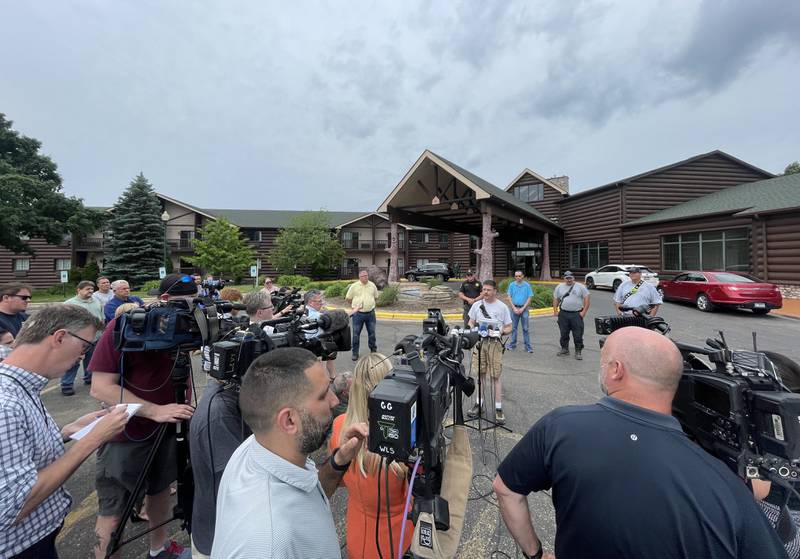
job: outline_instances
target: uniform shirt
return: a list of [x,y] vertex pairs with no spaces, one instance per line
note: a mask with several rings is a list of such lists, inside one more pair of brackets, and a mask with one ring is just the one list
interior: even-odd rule
[[[484,300],[474,302],[468,314],[469,318],[477,324],[491,320],[504,326],[511,324],[511,315],[507,305],[499,300],[495,300],[492,304]],[[481,309],[482,304],[491,318],[486,318]]]
[[365,285],[358,281],[349,287],[345,297],[346,300],[352,301],[352,308],[359,308],[363,303],[363,307],[358,310],[361,312],[369,312],[375,309],[378,292],[376,285],[370,281]]
[[106,294],[99,291],[95,291],[91,297],[100,303],[102,309],[107,304],[114,295],[113,291],[109,290]]
[[104,307],[104,315],[106,322],[109,322],[115,318],[115,310],[121,305],[127,303],[136,303],[141,307],[145,306],[143,300],[135,296],[129,296],[125,301],[115,296],[109,300],[109,301]]
[[[466,281],[462,282],[461,286],[459,291],[464,294],[467,298],[473,299],[477,297],[481,294],[482,290],[482,286],[481,281],[475,280],[473,281]],[[471,305],[464,300],[464,305],[466,306]]]
[[526,281],[519,283],[514,281],[509,284],[507,294],[514,306],[521,307],[524,305],[528,298],[533,296],[533,292],[530,284]]
[[38,478],[38,471],[49,465],[63,455],[64,447],[59,428],[44,406],[40,398],[41,391],[47,385],[48,379],[20,368],[0,363],[0,443],[0,535],[0,557],[8,557],[18,554],[56,530],[62,523],[72,503],[72,498],[63,486],[59,487],[17,524],[13,524],[29,495]]
[[[554,298],[560,301],[560,310],[575,312],[583,310],[584,299],[589,296],[589,291],[584,285],[574,282],[570,292],[570,287],[566,283],[562,283],[557,286],[554,291]],[[568,291],[570,295],[566,295]]]
[[786,558],[783,547],[746,485],[720,461],[713,457],[686,436],[675,418],[610,397],[606,397],[592,405],[562,407],[552,411],[538,421],[500,464],[498,474],[510,490],[522,495],[551,488],[556,517],[555,555],[560,559],[607,559],[632,558],[663,559]]
[[22,324],[28,317],[27,313],[22,312],[12,315],[7,314],[3,312],[0,312],[0,328],[9,331],[16,338],[17,335],[21,328]]
[[212,559],[260,559],[264,558],[297,559],[340,559],[341,555],[339,543],[328,500],[319,481],[316,467],[311,459],[307,459],[305,468],[301,468],[276,455],[257,442],[254,436],[250,436],[234,453],[226,466],[219,489]]
[[623,306],[635,308],[644,305],[659,305],[663,303],[662,297],[653,285],[643,280],[635,293],[631,294],[623,303],[626,294],[637,287],[631,280],[626,280],[618,288],[613,298],[615,302]]
[[101,321],[105,323],[105,319],[103,309],[99,301],[93,298],[89,298],[88,300],[83,299],[76,295],[76,296],[65,301],[64,303],[79,306],[87,310],[93,315]]

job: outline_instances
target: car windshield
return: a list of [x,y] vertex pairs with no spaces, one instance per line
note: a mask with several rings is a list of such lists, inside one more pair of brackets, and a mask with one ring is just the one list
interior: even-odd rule
[[751,276],[729,273],[715,273],[714,275],[717,280],[722,283],[760,283],[759,279]]
[[638,266],[639,270],[643,273],[654,273],[651,269],[647,268],[648,267]]

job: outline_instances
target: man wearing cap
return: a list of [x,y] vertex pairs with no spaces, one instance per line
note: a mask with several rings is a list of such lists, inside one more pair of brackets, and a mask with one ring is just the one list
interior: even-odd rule
[[588,289],[583,285],[576,283],[574,275],[570,270],[564,273],[564,281],[555,288],[553,295],[553,314],[557,319],[560,332],[560,349],[557,356],[569,355],[569,339],[571,331],[575,348],[575,359],[582,360],[584,324],[584,318],[589,308],[590,302],[590,295]]
[[627,315],[633,314],[631,310],[623,310],[623,307],[630,309],[634,308],[638,308],[644,305],[650,305],[649,315],[656,316],[658,310],[663,301],[661,296],[655,286],[641,279],[641,269],[637,267],[630,267],[628,271],[630,279],[622,283],[618,288],[613,298],[617,314],[620,315],[626,314]]
[[[96,467],[96,487],[98,502],[98,515],[95,531],[95,557],[104,557],[112,533],[119,524],[123,510],[156,437],[156,432],[162,423],[178,423],[191,418],[194,410],[189,404],[176,404],[174,387],[169,380],[174,364],[175,350],[135,352],[122,352],[114,346],[115,317],[111,319],[96,346],[90,366],[92,373],[91,395],[105,404],[112,405],[122,402],[143,404],[136,416],[131,419],[122,435],[113,439],[98,449]],[[177,479],[177,462],[174,430],[169,428],[146,479],[144,487],[150,527],[150,556],[160,559],[174,559],[191,554],[169,538],[166,526],[160,526],[171,517],[170,496],[170,484]],[[196,286],[191,277],[179,274],[169,274],[160,283],[158,291],[162,301],[191,300],[197,296]]]
[[463,301],[463,318],[465,327],[469,325],[469,312],[473,304],[478,301],[483,299],[482,286],[480,282],[476,279],[474,271],[468,270],[466,274],[466,280],[462,283],[458,293],[458,298]]

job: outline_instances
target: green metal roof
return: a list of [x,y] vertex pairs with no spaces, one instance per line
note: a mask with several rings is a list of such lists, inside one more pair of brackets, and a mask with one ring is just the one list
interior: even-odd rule
[[512,194],[490,183],[484,179],[466,170],[443,157],[429,150],[431,154],[433,154],[473,183],[480,188],[488,193],[493,197],[499,199],[503,202],[529,215],[547,223],[553,227],[560,228],[558,224],[528,204],[518,199]]
[[[291,226],[293,218],[308,212],[293,210],[258,210],[236,209],[217,209],[205,208],[201,211],[217,217],[223,217],[232,223],[243,228],[258,228],[262,229],[279,228],[285,228]],[[372,212],[360,212],[326,211],[330,221],[329,226],[334,227],[368,214]]]
[[632,226],[664,221],[679,220],[713,214],[729,213],[739,216],[773,212],[800,207],[800,174],[792,174],[721,189],[716,192],[683,203],[627,223],[623,226]]

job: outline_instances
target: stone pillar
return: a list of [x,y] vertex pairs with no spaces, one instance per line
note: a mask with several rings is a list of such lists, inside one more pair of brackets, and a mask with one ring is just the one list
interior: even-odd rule
[[542,249],[542,256],[540,277],[539,279],[543,281],[547,281],[551,280],[550,265],[549,248],[549,236],[547,232],[543,232]]
[[398,253],[398,225],[390,214],[390,231],[391,241],[388,249],[390,261],[388,280],[389,283],[397,283],[399,280]]
[[481,246],[478,250],[479,258],[480,262],[478,276],[479,280],[482,281],[493,279],[493,243],[494,235],[491,228],[492,220],[491,208],[485,207],[482,214],[482,231]]

